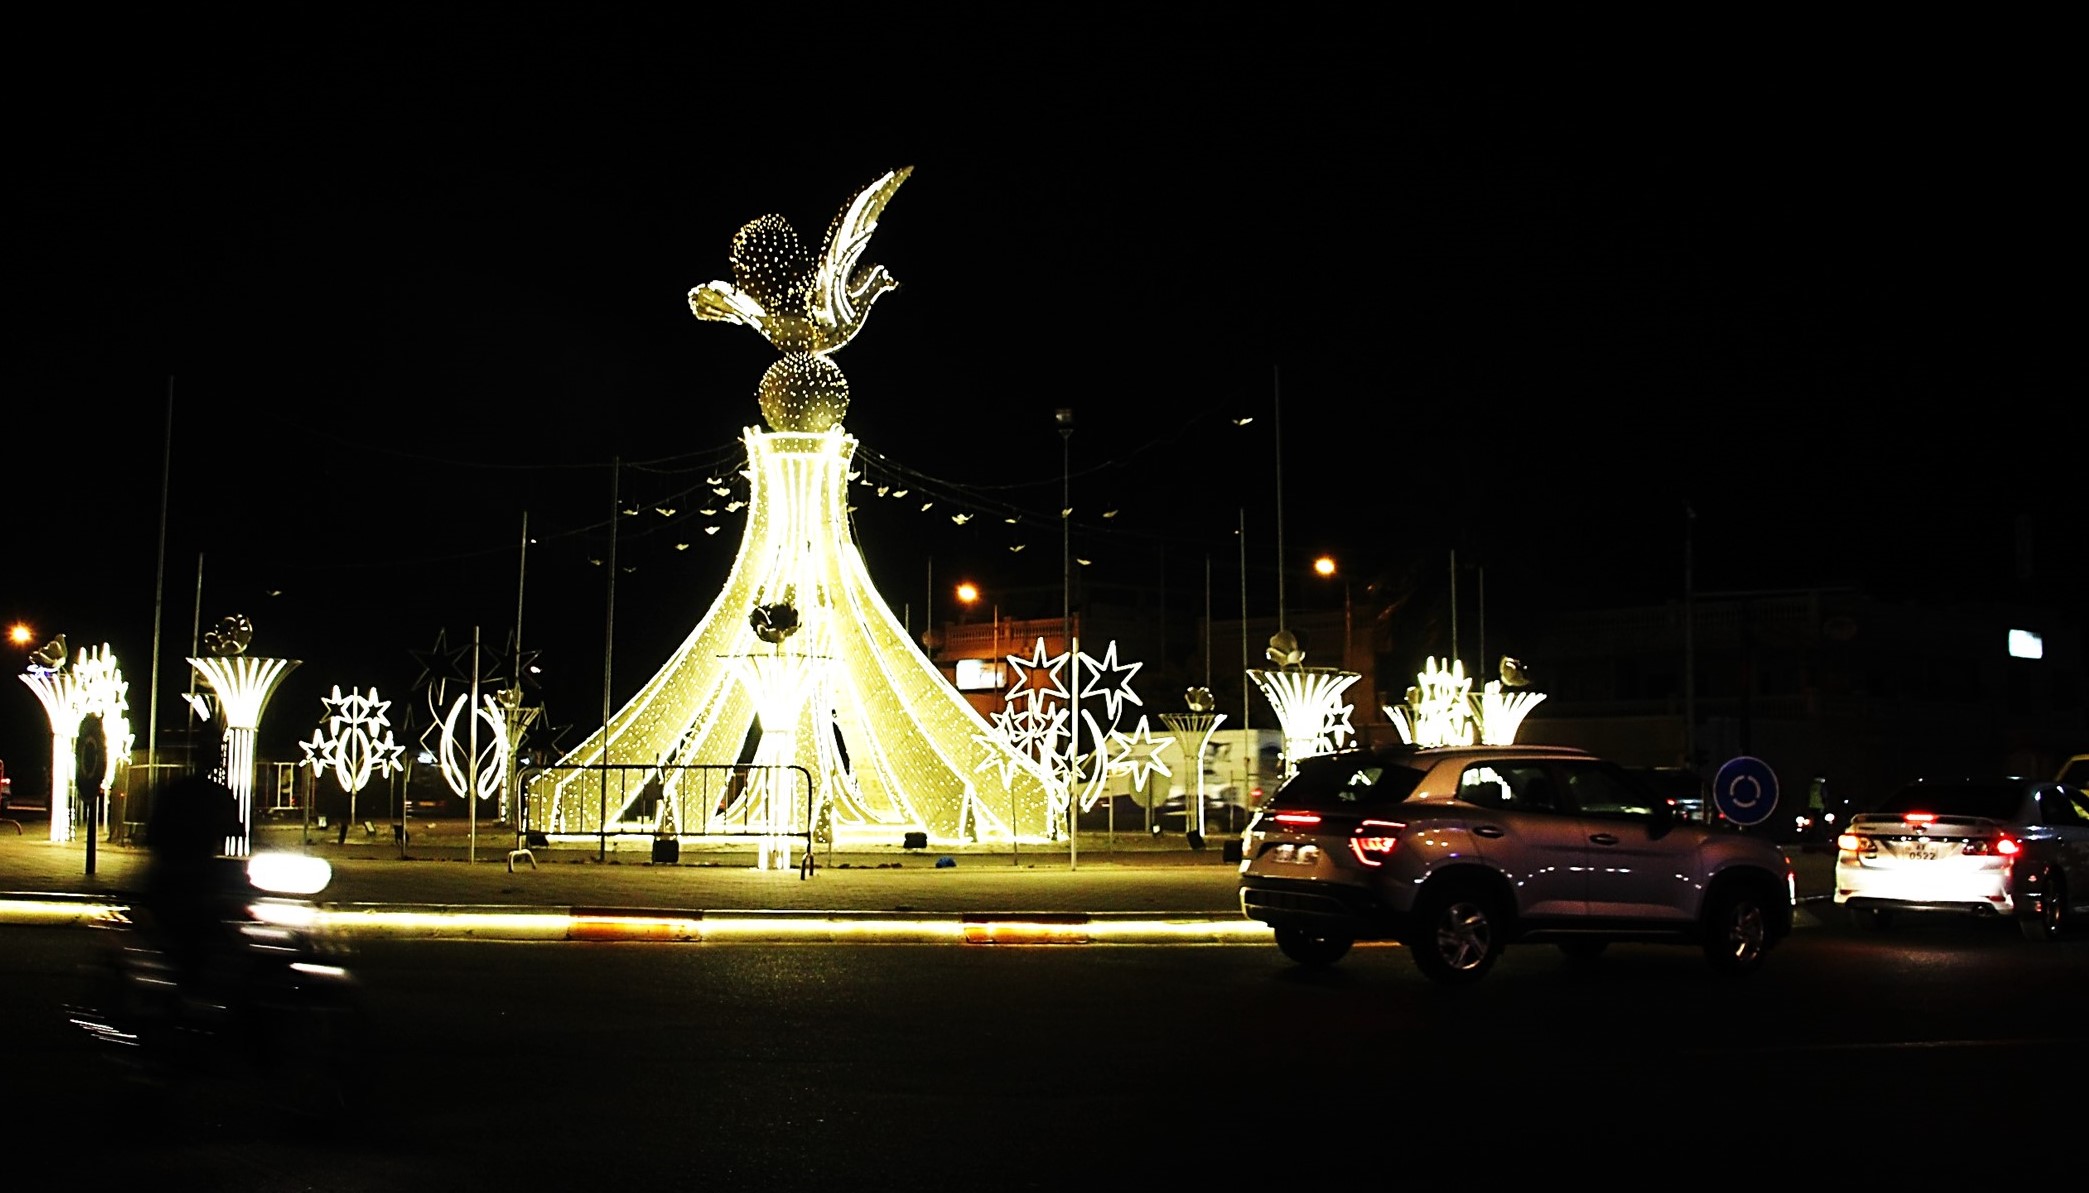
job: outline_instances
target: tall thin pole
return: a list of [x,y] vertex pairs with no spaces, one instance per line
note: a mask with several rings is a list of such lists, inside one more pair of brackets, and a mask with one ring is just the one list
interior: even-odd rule
[[1450,613],[1450,631],[1451,660],[1454,665],[1459,661],[1458,614],[1457,584],[1458,570],[1455,549],[1451,549],[1449,559]]
[[1476,666],[1483,672],[1485,671],[1487,654],[1485,647],[1485,570],[1483,565],[1476,568],[1478,587],[1478,641]]
[[[518,569],[517,604],[513,646],[519,657],[522,642],[521,636],[526,568],[527,548],[530,542],[528,528],[528,514],[526,510],[522,514]],[[520,686],[520,673],[518,665],[515,680],[516,686]]]
[[1694,507],[1686,506],[1686,518],[1684,554],[1684,686],[1683,765],[1693,771],[1697,769],[1694,740],[1695,712],[1694,627],[1695,623],[1694,604]]
[[[1250,660],[1248,633],[1249,616],[1248,593],[1248,556],[1245,531],[1245,511],[1243,506],[1238,512],[1237,536],[1239,540],[1240,568],[1240,599],[1241,637],[1242,729],[1248,734],[1250,758],[1258,758],[1259,754],[1253,749],[1251,727],[1252,691],[1249,674]],[[1254,765],[1251,761],[1249,770],[1252,778]]]
[[[1007,688],[1003,672],[1004,660],[1001,647],[1001,623],[997,600],[993,606],[993,643],[994,671],[997,694],[1005,707],[1007,699]],[[1020,865],[1019,819],[1014,784],[1009,785],[1010,808],[1010,828],[1012,864]]]
[[605,644],[601,702],[603,723],[600,759],[600,793],[598,811],[598,861],[606,859],[607,827],[606,823],[607,783],[611,734],[611,708],[615,577],[617,570],[616,554],[618,523],[621,516],[619,483],[620,479],[620,457],[612,457],[612,497],[610,523],[611,528],[605,603]]
[[468,862],[476,863],[476,811],[478,796],[480,682],[481,676],[481,628],[475,623],[473,633],[473,665],[470,694],[466,797],[468,809]]
[[[200,635],[201,605],[203,593],[204,553],[199,552],[197,560],[191,640],[188,654],[191,658],[200,657]],[[192,665],[189,669],[188,704],[193,711],[198,673]],[[191,737],[191,764],[193,764],[193,737]],[[211,727],[216,727],[213,720]]]
[[173,399],[174,377],[168,377],[166,421],[163,443],[163,474],[155,585],[148,721],[147,770],[156,797],[161,786],[157,763],[157,725],[160,688],[160,671],[162,620],[164,597],[173,422]]
[[1070,441],[1073,430],[1073,418],[1071,409],[1061,408],[1055,416],[1062,439],[1062,631],[1068,653],[1070,709],[1068,742],[1067,793],[1070,870],[1078,868],[1079,692],[1079,651],[1074,637],[1071,613],[1071,562]]
[[1274,506],[1276,528],[1275,539],[1277,570],[1277,627],[1280,631],[1286,628],[1285,605],[1285,562],[1283,538],[1283,498],[1281,427],[1281,394],[1277,368],[1273,365],[1273,418],[1275,495]]
[[[527,549],[529,542],[527,510],[522,512],[518,565],[517,602],[510,665],[513,700],[505,706],[507,721],[503,730],[510,738],[509,746],[520,746],[519,735],[515,732],[516,718],[520,717],[523,691],[522,670],[523,666],[522,643],[523,606],[525,589]],[[509,821],[527,827],[527,818],[523,813],[520,769],[511,751],[508,774],[513,786],[503,783],[509,792]]]
[[1212,642],[1212,621],[1213,613],[1212,590],[1212,568],[1210,552],[1208,550],[1205,554],[1204,583],[1205,596],[1204,607],[1204,634],[1203,653],[1205,665],[1204,686],[1208,692],[1211,688],[1213,675]]

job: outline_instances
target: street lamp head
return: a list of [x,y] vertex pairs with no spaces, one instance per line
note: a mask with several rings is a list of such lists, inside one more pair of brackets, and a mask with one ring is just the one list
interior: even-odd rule
[[1315,559],[1313,566],[1314,572],[1323,577],[1331,577],[1337,573],[1337,563],[1332,557],[1324,555]]
[[957,587],[955,593],[959,601],[969,606],[977,602],[981,593],[976,585],[968,581],[960,583]]
[[1062,407],[1055,410],[1054,416],[1056,425],[1062,434],[1069,434],[1074,428],[1074,415],[1071,408]]

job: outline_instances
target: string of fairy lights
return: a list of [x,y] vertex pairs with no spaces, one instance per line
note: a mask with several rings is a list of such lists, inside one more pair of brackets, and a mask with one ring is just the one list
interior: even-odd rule
[[[861,445],[850,476],[852,531],[864,516],[917,515],[920,535],[960,528],[980,552],[1056,554],[1064,519],[1081,542],[1100,548],[1116,545],[1132,550],[1155,544],[1189,542],[1222,552],[1233,546],[1237,529],[1235,503],[1158,494],[1140,473],[1176,465],[1197,433],[1239,423],[1214,408],[1182,419],[1163,435],[1126,447],[1111,444],[1111,454],[1068,473],[977,481],[946,477]],[[594,476],[592,496],[569,483],[561,508],[530,507],[533,542],[551,549],[571,543],[584,561],[605,566],[607,541],[614,532],[620,554],[653,549],[685,554],[735,526],[749,499],[744,442],[735,440],[669,456],[579,462],[494,460],[376,443],[285,421],[275,428],[282,435],[323,440],[348,456],[342,470],[353,471],[356,458],[396,460],[430,476],[509,476],[517,490],[543,491],[542,481],[578,473]],[[426,538],[402,535],[390,545],[373,541],[355,555],[337,555],[312,566],[319,571],[383,570],[505,556],[514,550],[504,528],[474,543],[433,550]],[[1062,488],[1072,491],[1072,510],[1061,515]],[[616,492],[614,528],[607,496]]]

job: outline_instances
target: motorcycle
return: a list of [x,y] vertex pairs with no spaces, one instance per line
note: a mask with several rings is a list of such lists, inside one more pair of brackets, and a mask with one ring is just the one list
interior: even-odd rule
[[89,968],[86,1000],[67,1009],[68,1017],[130,1081],[175,1092],[252,1095],[260,1108],[316,1117],[355,1109],[361,1099],[359,1064],[367,1031],[356,981],[346,965],[346,946],[329,930],[323,909],[311,899],[331,881],[331,868],[323,858],[263,853],[246,860],[220,859],[220,866],[236,872],[212,905],[219,908],[202,944],[155,919],[150,900],[138,900],[95,925],[103,935]]

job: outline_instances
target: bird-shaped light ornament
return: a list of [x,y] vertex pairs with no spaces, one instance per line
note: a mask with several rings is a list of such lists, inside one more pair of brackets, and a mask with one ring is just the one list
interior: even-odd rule
[[1300,646],[1294,633],[1287,630],[1279,630],[1270,640],[1266,653],[1268,660],[1279,668],[1297,667],[1302,664],[1305,652]]
[[43,646],[31,652],[28,662],[28,669],[33,672],[56,672],[63,669],[67,662],[67,650],[65,636],[62,633]]
[[731,253],[732,281],[712,281],[691,289],[687,300],[697,319],[743,324],[756,330],[784,355],[765,371],[757,390],[762,416],[773,432],[824,433],[841,424],[850,397],[846,378],[829,357],[858,334],[875,300],[898,284],[883,266],[861,262],[883,209],[913,168],[905,167],[887,173],[855,193],[831,222],[817,257],[807,250],[793,226],[781,215],[766,214],[744,225],[734,236]]
[[750,624],[759,639],[767,643],[780,646],[783,641],[799,629],[798,612],[790,599],[781,602],[754,607],[750,615]]
[[246,615],[234,614],[221,619],[217,626],[203,634],[202,644],[207,653],[216,657],[230,657],[244,654],[251,641],[253,627]]

